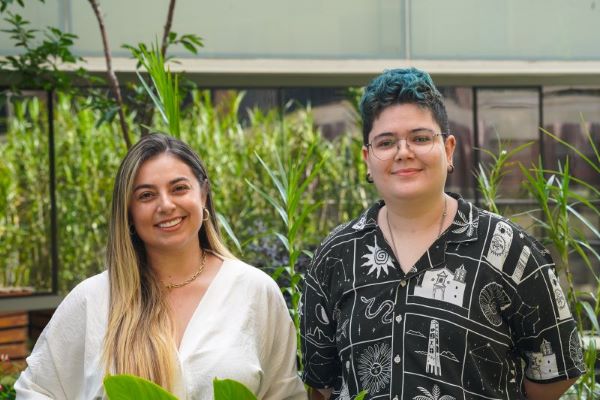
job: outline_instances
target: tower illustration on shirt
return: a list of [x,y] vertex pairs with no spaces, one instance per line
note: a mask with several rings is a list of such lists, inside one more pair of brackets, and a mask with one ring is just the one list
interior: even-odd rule
[[436,375],[441,375],[440,353],[439,350],[439,324],[437,320],[432,320],[430,324],[430,330],[428,344],[428,349],[426,365],[426,372],[435,374]]
[[521,252],[516,266],[511,277],[516,284],[520,283],[527,263],[531,254],[531,250],[528,246],[524,246]]
[[527,371],[527,376],[534,379],[549,379],[558,376],[558,370],[556,358],[556,355],[553,351],[550,342],[544,339],[540,347],[540,352],[535,352],[527,353],[529,360],[529,365]]
[[504,263],[508,255],[513,236],[513,230],[506,222],[499,221],[496,226],[492,237],[486,258],[490,263],[493,266],[502,272]]
[[413,294],[416,296],[448,302],[459,306],[463,306],[463,298],[466,285],[466,270],[463,264],[453,272],[445,267],[441,269],[427,271],[424,273],[420,284],[417,284]]

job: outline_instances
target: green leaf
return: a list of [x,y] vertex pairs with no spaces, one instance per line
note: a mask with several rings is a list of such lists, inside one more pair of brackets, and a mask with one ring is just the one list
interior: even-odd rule
[[361,391],[355,398],[355,400],[363,400],[367,394],[369,392],[365,391]]
[[215,378],[213,381],[214,396],[214,400],[257,400],[256,396],[247,388],[242,384],[234,380],[228,379],[220,380]]
[[168,392],[156,384],[142,378],[131,375],[114,375],[108,376],[104,379],[104,385],[107,396],[110,400],[136,400],[140,399],[151,400],[177,400],[177,397]]
[[217,212],[217,218],[219,222],[240,253],[243,253],[242,248],[238,238],[237,237],[233,231],[229,223],[225,217],[220,213]]
[[[277,177],[274,172],[264,161],[258,154],[256,151],[255,155],[264,169],[266,171],[277,188],[284,205],[287,201],[287,193],[286,189],[283,184]],[[285,176],[285,173],[280,175]]]
[[194,54],[197,54],[197,50],[195,46],[191,43],[187,41],[182,41],[182,45],[190,52]]
[[288,224],[288,217],[286,212],[284,208],[271,196],[246,179],[246,183],[253,189],[257,192],[274,207],[281,217],[287,228]]
[[179,92],[178,75],[170,73],[170,69],[165,66],[165,60],[160,51],[158,44],[154,43],[149,51],[140,45],[139,48],[138,59],[143,67],[147,70],[151,78],[156,94],[142,78],[138,71],[136,71],[141,82],[164,119],[169,128],[169,134],[178,138],[180,137],[180,114],[181,100]]
[[596,332],[600,332],[600,327],[598,323],[598,317],[590,303],[586,301],[585,301],[580,302],[580,303],[585,311]]
[[288,251],[289,253],[289,243],[288,238],[287,238],[283,235],[281,233],[275,232],[275,234],[280,241],[284,246],[287,252]]

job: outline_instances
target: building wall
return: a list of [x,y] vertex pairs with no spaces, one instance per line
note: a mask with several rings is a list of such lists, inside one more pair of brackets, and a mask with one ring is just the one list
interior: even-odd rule
[[[288,0],[218,1],[178,0],[172,29],[179,33],[194,33],[204,37],[206,46],[200,57],[223,58],[291,58],[467,60],[600,60],[600,4],[595,0],[455,0],[451,1],[431,0],[315,0],[293,1]],[[100,0],[114,56],[128,56],[127,52],[119,47],[125,43],[149,42],[161,37],[168,4],[168,0]],[[31,20],[34,27],[55,26],[78,35],[76,50],[81,56],[102,57],[102,47],[95,18],[88,2],[79,0],[48,0],[44,3],[29,0],[25,9],[15,6],[11,9]],[[0,33],[0,54],[10,54],[15,52],[7,35]],[[181,49],[173,49],[173,55],[190,56]],[[2,20],[0,27],[5,28],[7,24]]]

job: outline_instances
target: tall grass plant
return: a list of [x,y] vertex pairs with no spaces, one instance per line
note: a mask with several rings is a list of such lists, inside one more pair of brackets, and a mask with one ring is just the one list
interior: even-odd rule
[[[597,201],[600,197],[600,189],[574,176],[570,168],[571,159],[567,158],[553,168],[545,166],[541,160],[530,166],[518,165],[524,177],[524,185],[537,207],[527,212],[536,226],[542,229],[544,242],[550,249],[554,257],[557,271],[566,278],[568,299],[584,344],[583,360],[587,368],[586,372],[564,396],[565,399],[600,399],[600,386],[596,381],[597,365],[599,356],[597,345],[600,334],[598,320],[600,313],[600,279],[598,268],[600,264],[600,254],[591,244],[600,242],[600,234],[598,227],[600,212]],[[491,212],[499,212],[496,201],[500,194],[499,187],[502,177],[506,172],[506,166],[510,164],[510,158],[527,146],[523,145],[507,152],[501,145],[498,149],[498,155],[485,150],[487,154],[492,156],[489,165],[479,165],[477,176],[478,188]],[[572,157],[582,160],[594,171],[600,175],[600,153],[589,132],[585,132],[595,158],[588,157],[581,151],[552,133],[542,129],[549,140],[554,140],[571,151]],[[592,277],[591,291],[580,291],[575,284],[575,275],[583,273]]]

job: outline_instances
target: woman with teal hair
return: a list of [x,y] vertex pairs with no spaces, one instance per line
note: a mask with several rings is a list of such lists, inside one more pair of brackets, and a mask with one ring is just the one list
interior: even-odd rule
[[480,209],[457,194],[444,191],[447,175],[454,172],[453,159],[457,138],[451,134],[442,96],[426,72],[410,68],[389,70],[374,79],[366,88],[360,104],[364,143],[362,154],[368,170],[366,181],[375,185],[380,199],[355,219],[339,226],[324,240],[316,251],[306,276],[301,309],[301,344],[305,364],[303,379],[312,389],[312,398],[350,399],[365,389],[368,399],[493,399],[557,399],[585,371],[576,327],[561,290],[549,252],[520,227],[505,218]]

